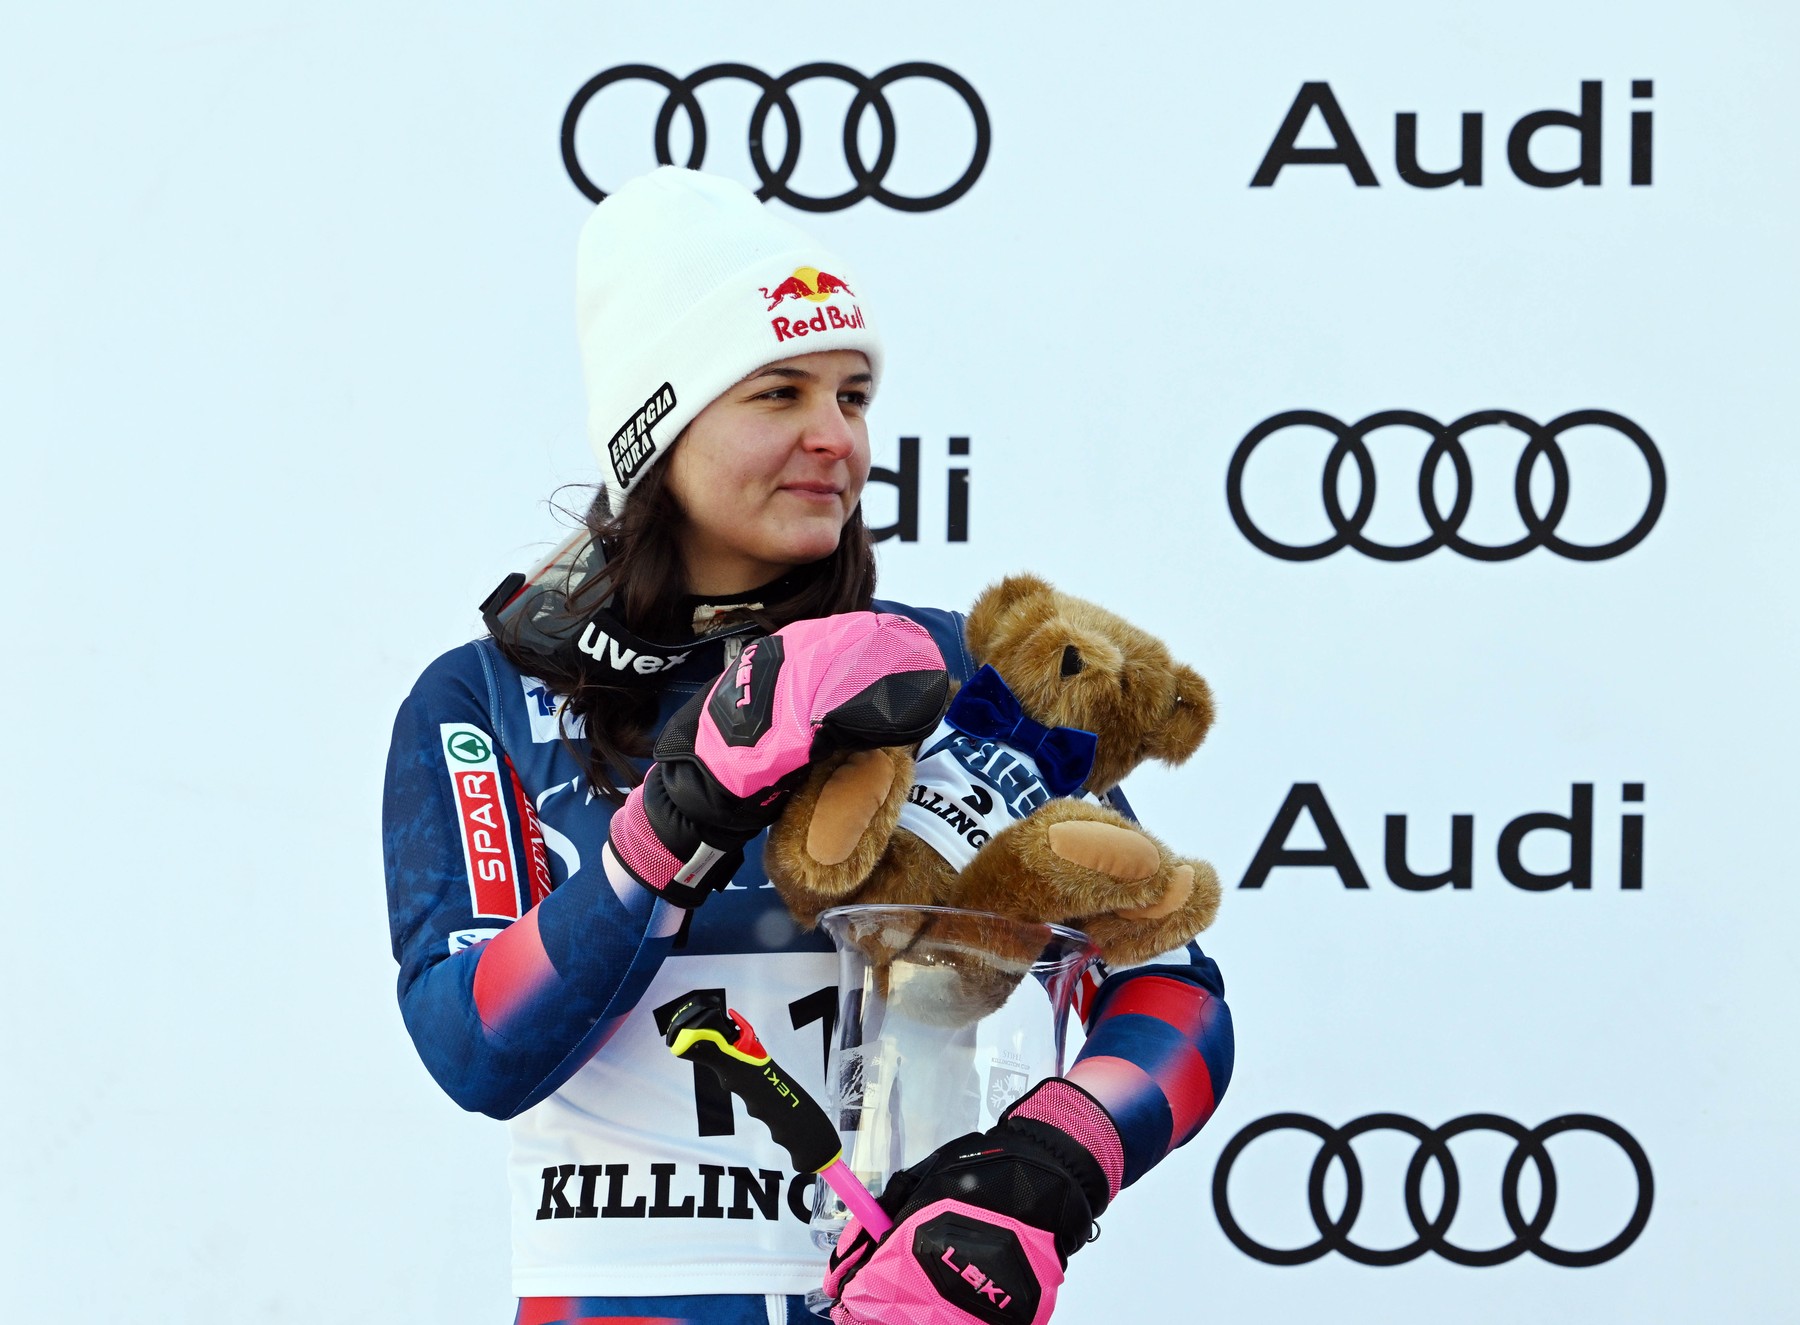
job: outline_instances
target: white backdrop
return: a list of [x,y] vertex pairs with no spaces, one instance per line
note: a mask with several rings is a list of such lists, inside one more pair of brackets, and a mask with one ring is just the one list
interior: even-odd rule
[[[590,206],[563,168],[559,126],[576,88],[609,67],[840,62],[869,75],[917,59],[966,77],[992,120],[991,156],[964,198],[921,213],[865,202],[804,221],[867,273],[892,362],[873,420],[878,464],[920,437],[920,536],[882,546],[887,595],[956,607],[1004,571],[1029,568],[1159,629],[1217,688],[1221,722],[1191,766],[1133,780],[1139,811],[1180,849],[1213,858],[1231,890],[1206,946],[1225,969],[1240,1042],[1236,1080],[1207,1131],[1124,1196],[1075,1266],[1061,1317],[1512,1321],[1778,1319],[1790,1312],[1796,1038],[1789,1009],[1795,656],[1796,165],[1788,143],[1800,22],[1780,3],[1373,5],[726,5],[369,6],[197,3],[15,7],[0,46],[3,519],[15,757],[7,762],[0,1310],[8,1319],[510,1321],[500,1125],[460,1114],[419,1067],[394,1008],[376,823],[391,713],[425,662],[476,631],[478,598],[558,533],[544,498],[591,475],[571,322],[574,237]],[[1601,1116],[1636,1139],[1655,1174],[1649,1224],[1621,1255],[1585,1269],[1519,1258],[1471,1269],[1432,1252],[1401,1266],[1264,1264],[1226,1239],[1212,1197],[1219,1152],[1252,1121],[1288,1111],[1324,1119]],[[1263,420],[1299,408],[1330,415],[1614,412],[1648,433],[1666,470],[1666,505],[1642,542],[1613,558],[1277,558],[1239,531],[1225,494],[1232,451]],[[1305,1196],[1316,1141],[1291,1130],[1256,1141],[1233,1166],[1228,1197],[1247,1235],[1278,1249],[1317,1239]],[[1602,544],[1645,513],[1650,476],[1621,434],[1585,427],[1562,436],[1571,479],[1561,538]],[[1640,1190],[1620,1150],[1579,1132],[1555,1137],[1554,1247],[1595,1248],[1624,1228]],[[1323,539],[1324,433],[1295,428],[1260,445],[1244,471],[1244,508],[1273,538]],[[976,133],[955,96],[917,79],[888,90],[898,129],[888,188],[927,195],[964,170]],[[1593,786],[1593,886],[1528,892],[1501,877],[1496,843],[1519,815],[1570,812],[1577,784]],[[1579,109],[1583,81],[1600,83],[1599,184],[1531,188],[1508,165],[1508,131],[1531,111]],[[1358,188],[1345,165],[1287,164],[1268,188],[1249,185],[1304,83],[1328,83],[1379,184]],[[604,186],[649,167],[660,92],[647,82],[610,87],[579,120],[577,159]],[[1315,783],[1369,887],[1291,863],[1236,888],[1298,785]],[[1468,433],[1473,495],[1461,535],[1499,545],[1524,532],[1510,490],[1525,434],[1489,426]],[[1425,536],[1416,483],[1426,432],[1387,427],[1368,438],[1380,489],[1365,534],[1393,545]],[[1512,1144],[1490,1131],[1454,1141],[1462,1197],[1449,1240],[1477,1250],[1507,1241],[1498,1188]],[[1410,1240],[1401,1181],[1416,1144],[1389,1130],[1356,1141],[1365,1187],[1355,1244],[1388,1249]],[[795,90],[805,145],[793,186],[824,194],[850,185],[839,138],[850,88],[817,80]],[[1422,165],[1452,169],[1464,112],[1484,114],[1482,185],[1413,188],[1395,168],[1396,114],[1416,112]],[[1472,886],[1415,893],[1389,882],[1383,825],[1404,815],[1412,869],[1447,868],[1453,815],[1472,815]],[[707,86],[708,168],[748,179],[749,84]],[[1577,131],[1552,125],[1531,141],[1539,169],[1577,166]],[[946,472],[969,470],[968,540],[946,539]],[[1642,888],[1620,889],[1623,816],[1642,815]],[[1652,114],[1651,183],[1630,184],[1632,112]],[[1568,836],[1527,834],[1526,868],[1567,868]],[[1316,813],[1270,847],[1321,848]],[[1330,146],[1316,112],[1295,146]]]

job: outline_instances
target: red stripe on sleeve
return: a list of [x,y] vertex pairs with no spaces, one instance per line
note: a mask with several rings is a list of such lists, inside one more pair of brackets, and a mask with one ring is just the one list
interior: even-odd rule
[[1197,1040],[1202,1030],[1202,1008],[1211,996],[1207,991],[1188,981],[1158,976],[1142,976],[1131,980],[1118,989],[1106,1003],[1101,1014],[1102,1020],[1113,1016],[1135,1014],[1153,1017],[1172,1026],[1187,1040]]
[[537,922],[539,913],[535,908],[503,932],[487,942],[480,953],[471,988],[477,1013],[484,1027],[503,1034],[514,1015],[556,977],[555,969],[544,949]]
[[1173,1120],[1173,1143],[1182,1144],[1210,1118],[1217,1104],[1210,1069],[1198,1049],[1190,1045],[1181,1049],[1158,1077],[1158,1084],[1169,1104]]

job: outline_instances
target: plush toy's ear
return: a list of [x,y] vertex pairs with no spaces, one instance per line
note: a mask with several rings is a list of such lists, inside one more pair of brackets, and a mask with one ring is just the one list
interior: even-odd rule
[[984,591],[976,601],[967,618],[965,634],[973,656],[978,660],[985,660],[992,655],[996,640],[1032,620],[1048,616],[1055,609],[1055,590],[1045,581],[1028,573],[1009,576]]
[[1176,664],[1174,674],[1175,685],[1172,703],[1165,717],[1152,725],[1144,744],[1144,756],[1178,766],[1196,751],[1213,723],[1214,709],[1211,689],[1201,675],[1185,665]]

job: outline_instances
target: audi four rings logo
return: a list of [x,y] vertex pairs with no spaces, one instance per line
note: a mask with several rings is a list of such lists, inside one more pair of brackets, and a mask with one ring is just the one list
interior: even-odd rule
[[[1372,414],[1352,426],[1316,410],[1294,410],[1275,415],[1254,427],[1235,448],[1227,472],[1227,498],[1233,521],[1248,540],[1264,552],[1287,561],[1315,561],[1348,547],[1385,562],[1411,561],[1445,546],[1476,561],[1507,561],[1541,546],[1572,561],[1598,561],[1622,555],[1642,542],[1661,515],[1668,483],[1662,457],[1649,435],[1636,423],[1610,410],[1574,410],[1542,425],[1510,409],[1473,412],[1446,426],[1415,410],[1390,410]],[[1317,543],[1294,545],[1276,540],[1257,525],[1246,507],[1243,490],[1245,469],[1256,448],[1282,430],[1297,427],[1321,428],[1336,439],[1324,463],[1322,498],[1334,535]],[[1612,429],[1636,447],[1649,474],[1649,494],[1643,513],[1629,529],[1610,542],[1579,545],[1556,533],[1570,500],[1571,466],[1558,440],[1565,432],[1588,424]],[[1394,425],[1419,429],[1432,439],[1423,456],[1417,483],[1418,501],[1431,533],[1417,541],[1396,546],[1377,542],[1364,534],[1377,497],[1375,467],[1366,439],[1372,431]],[[1473,470],[1462,440],[1471,430],[1492,425],[1509,425],[1528,438],[1517,464],[1512,492],[1526,533],[1512,542],[1497,545],[1472,542],[1459,534],[1474,498]],[[1361,490],[1353,509],[1346,513],[1339,498],[1339,478],[1345,462],[1353,460]],[[1552,483],[1547,508],[1538,511],[1531,489],[1531,475],[1540,457],[1548,462]],[[1435,488],[1440,465],[1448,458],[1455,476],[1455,495],[1448,512],[1439,509]]]
[[[1467,1114],[1434,1129],[1398,1113],[1369,1114],[1339,1129],[1304,1113],[1278,1113],[1258,1120],[1233,1137],[1220,1156],[1213,1181],[1213,1203],[1223,1231],[1235,1246],[1258,1261],[1285,1267],[1309,1263],[1334,1250],[1365,1266],[1403,1265],[1431,1251],[1455,1263],[1478,1268],[1505,1263],[1528,1251],[1551,1264],[1575,1268],[1597,1265],[1618,1256],[1634,1242],[1648,1223],[1654,1196],[1653,1170],[1643,1149],[1624,1127],[1591,1114],[1566,1114],[1531,1128],[1492,1113]],[[1555,1210],[1558,1186],[1556,1173],[1544,1142],[1555,1135],[1579,1131],[1592,1132],[1614,1143],[1628,1158],[1636,1175],[1637,1201],[1623,1229],[1608,1242],[1588,1250],[1568,1250],[1551,1245],[1542,1238]],[[1320,1238],[1293,1250],[1268,1247],[1247,1234],[1232,1213],[1227,1195],[1231,1167],[1249,1145],[1265,1135],[1289,1129],[1311,1134],[1322,1142],[1308,1179],[1306,1198]],[[1515,1143],[1501,1181],[1501,1209],[1513,1239],[1492,1249],[1469,1249],[1452,1244],[1445,1235],[1457,1214],[1461,1181],[1447,1142],[1473,1130],[1499,1132]],[[1385,1130],[1402,1132],[1419,1142],[1403,1178],[1404,1206],[1417,1238],[1393,1249],[1371,1249],[1352,1242],[1350,1234],[1362,1207],[1365,1181],[1351,1142],[1363,1134]],[[1332,1219],[1325,1202],[1326,1175],[1333,1160],[1343,1166],[1347,1186],[1342,1213]],[[1422,1186],[1427,1165],[1434,1163],[1439,1167],[1444,1192],[1435,1218],[1426,1215]],[[1520,1180],[1527,1161],[1536,1167],[1540,1192],[1536,1212],[1527,1220],[1521,1207]]]
[[[776,78],[741,63],[713,63],[682,79],[652,65],[628,64],[603,71],[579,88],[564,115],[561,134],[562,156],[571,179],[585,196],[598,203],[608,195],[578,160],[575,143],[579,118],[592,100],[612,84],[644,80],[662,87],[667,95],[653,126],[653,143],[658,163],[675,164],[670,134],[678,110],[686,115],[692,133],[685,166],[702,168],[708,145],[708,128],[695,90],[709,83],[725,79],[745,80],[761,90],[747,125],[750,159],[760,181],[758,199],[776,198],[799,210],[822,213],[842,210],[867,197],[899,211],[922,212],[946,207],[966,194],[984,170],[991,143],[991,127],[985,105],[969,81],[943,66],[924,62],[901,63],[871,77],[837,63],[813,61]],[[975,139],[971,158],[959,177],[942,191],[925,196],[903,195],[885,188],[884,181],[897,151],[897,120],[884,92],[890,85],[905,79],[927,79],[944,85],[963,99],[974,121]],[[844,159],[856,184],[843,192],[822,197],[801,193],[788,186],[801,156],[802,128],[798,111],[789,94],[794,85],[813,79],[835,79],[855,89],[840,132]],[[780,162],[770,165],[764,143],[770,113],[778,110],[786,133]],[[881,131],[880,146],[872,163],[864,160],[858,136],[864,117],[872,109]]]

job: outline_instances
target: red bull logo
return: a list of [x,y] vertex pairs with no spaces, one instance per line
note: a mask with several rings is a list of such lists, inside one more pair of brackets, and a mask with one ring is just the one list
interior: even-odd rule
[[787,299],[804,299],[820,304],[839,292],[854,296],[854,291],[841,279],[830,273],[815,268],[803,267],[795,270],[792,275],[772,288],[759,287],[763,297],[771,300],[767,311],[772,311]]
[[788,300],[800,300],[821,306],[809,316],[771,318],[770,324],[778,342],[836,329],[860,328],[866,325],[860,306],[852,305],[848,313],[829,302],[840,294],[855,298],[855,292],[845,281],[831,273],[803,266],[773,287],[759,287],[761,295],[770,301],[766,311],[772,312]]

